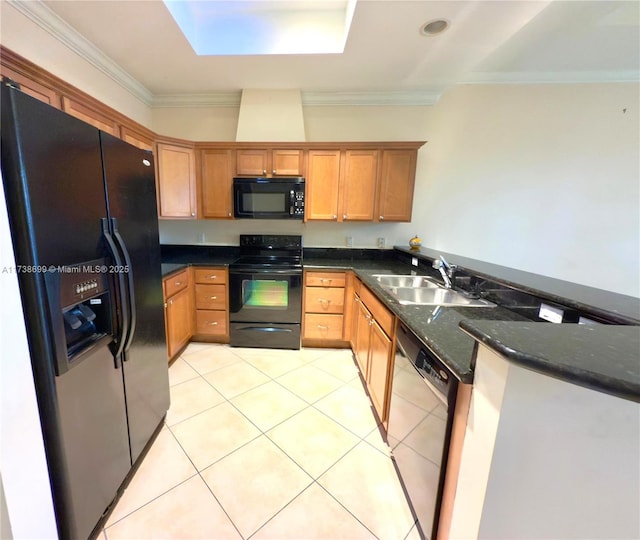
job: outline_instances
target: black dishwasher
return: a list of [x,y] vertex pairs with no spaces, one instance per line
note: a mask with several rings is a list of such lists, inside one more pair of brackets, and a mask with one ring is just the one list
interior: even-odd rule
[[415,517],[418,530],[422,538],[432,539],[436,538],[443,487],[458,383],[451,373],[424,345],[408,328],[399,323],[387,438],[393,459]]

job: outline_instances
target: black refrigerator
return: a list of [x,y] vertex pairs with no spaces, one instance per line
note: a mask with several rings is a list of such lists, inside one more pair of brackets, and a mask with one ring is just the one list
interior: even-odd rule
[[24,314],[58,530],[60,538],[78,539],[94,537],[143,452],[158,431],[170,405],[153,156],[29,96],[3,82],[1,92],[1,166]]

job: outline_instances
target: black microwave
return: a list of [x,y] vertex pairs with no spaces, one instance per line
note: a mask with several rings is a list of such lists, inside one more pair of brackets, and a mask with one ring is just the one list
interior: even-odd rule
[[304,219],[305,179],[301,177],[288,177],[268,178],[264,177],[242,178],[235,177],[233,181],[234,218],[263,219]]

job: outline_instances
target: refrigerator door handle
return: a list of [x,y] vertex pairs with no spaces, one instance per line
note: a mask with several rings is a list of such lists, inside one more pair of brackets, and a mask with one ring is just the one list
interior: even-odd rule
[[[124,349],[125,337],[129,327],[129,312],[127,308],[126,287],[123,273],[118,272],[118,282],[120,306],[120,330],[114,344],[116,350],[112,349],[115,359],[115,367],[117,370],[120,366],[120,358]],[[102,230],[105,239],[109,250],[110,251],[115,263],[118,267],[122,267],[122,261],[113,238],[109,230],[109,224],[107,218],[101,218]]]
[[[133,269],[130,257],[125,243],[119,232],[116,218],[111,218],[111,223],[113,234],[120,247],[122,253],[124,257],[126,268],[119,268],[116,270],[123,270],[126,274],[128,279],[129,291],[128,305],[129,305],[130,316],[129,320],[130,322],[124,346],[124,352],[128,351],[132,343],[136,328],[136,317],[135,294],[133,275]],[[123,271],[118,273],[122,275]],[[126,356],[123,360],[126,361]]]

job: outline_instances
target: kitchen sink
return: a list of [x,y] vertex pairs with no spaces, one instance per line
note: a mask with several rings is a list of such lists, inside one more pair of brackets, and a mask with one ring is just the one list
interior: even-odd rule
[[387,275],[379,274],[373,276],[380,284],[382,286],[386,288],[392,287],[411,288],[437,288],[441,287],[437,282],[430,278],[424,276],[404,275]]
[[472,307],[496,307],[494,304],[483,299],[471,297],[456,291],[439,287],[435,288],[429,287],[391,287],[387,289],[397,300],[400,304],[409,305],[430,305],[449,306]]

